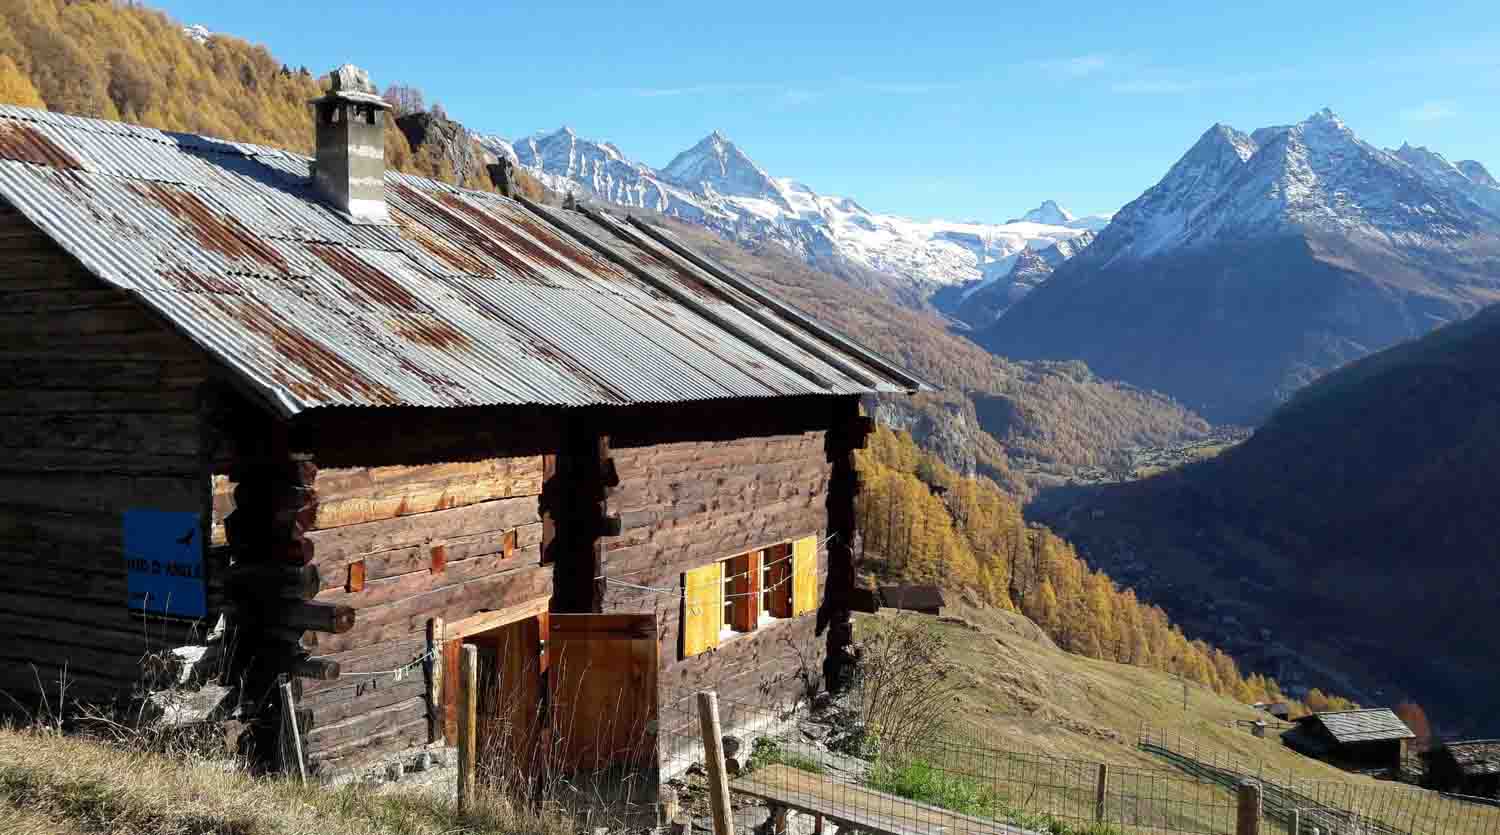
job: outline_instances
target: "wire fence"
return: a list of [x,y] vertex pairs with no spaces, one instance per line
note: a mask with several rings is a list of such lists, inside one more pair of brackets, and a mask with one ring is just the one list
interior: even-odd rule
[[[1236,800],[1234,790],[1215,781],[1170,770],[1110,765],[1031,752],[1007,751],[948,740],[882,742],[861,726],[854,712],[836,706],[816,714],[719,699],[733,793],[742,816],[769,815],[777,808],[825,818],[848,827],[877,832],[1014,833],[1015,828],[1058,835],[1123,831],[1231,835],[1235,832]],[[664,775],[682,788],[686,806],[695,796],[703,804],[695,763],[703,762],[704,750],[694,702],[690,693],[664,702],[659,737]],[[747,827],[765,822],[746,819]]]
[[[1318,833],[1322,835],[1497,835],[1500,831],[1500,809],[1487,799],[1441,793],[1396,782],[1353,776],[1346,780],[1309,779],[1289,769],[1202,745],[1200,740],[1177,732],[1142,728],[1137,746],[1198,779],[1231,787],[1250,780],[1262,786],[1265,819],[1289,833]],[[1395,778],[1398,765],[1373,769]]]
[[[743,826],[758,826],[781,811],[820,817],[848,828],[876,832],[1010,833],[1018,829],[1055,835],[1101,835],[1117,832],[1241,835],[1238,792],[1247,782],[1261,788],[1260,826],[1273,835],[1500,835],[1500,808],[1405,785],[1351,776],[1349,780],[1310,780],[1226,752],[1209,750],[1184,737],[1143,730],[1138,747],[1164,761],[1164,768],[1101,763],[1031,752],[1010,751],[946,739],[881,740],[860,722],[857,704],[838,703],[813,711],[720,698],[720,709],[731,789]],[[684,806],[707,808],[701,770],[704,748],[693,694],[681,694],[662,703],[658,737],[662,777],[681,790]]]

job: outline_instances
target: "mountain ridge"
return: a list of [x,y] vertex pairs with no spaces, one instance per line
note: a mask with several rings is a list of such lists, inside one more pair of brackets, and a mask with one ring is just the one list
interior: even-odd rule
[[1210,127],[1155,185],[1120,210],[1096,240],[977,337],[986,348],[1021,359],[1082,359],[1100,374],[1166,392],[1218,422],[1254,423],[1300,387],[1335,367],[1466,316],[1500,297],[1500,192],[1426,149],[1381,150],[1363,141],[1327,108],[1295,124],[1262,128],[1248,134],[1221,123]]
[[571,192],[626,207],[646,209],[701,225],[743,243],[774,242],[811,264],[842,276],[851,269],[881,273],[892,290],[887,294],[909,304],[924,304],[936,291],[955,286],[971,288],[1005,277],[1021,249],[1043,249],[1101,230],[1108,220],[1099,216],[1076,218],[1051,199],[1019,218],[1002,224],[934,219],[922,220],[872,212],[850,197],[820,194],[792,178],[772,176],[721,131],[713,131],[659,169],[630,158],[612,143],[583,139],[566,127],[553,131],[541,131],[514,141],[482,134],[478,139],[494,154],[507,156],[556,191]]

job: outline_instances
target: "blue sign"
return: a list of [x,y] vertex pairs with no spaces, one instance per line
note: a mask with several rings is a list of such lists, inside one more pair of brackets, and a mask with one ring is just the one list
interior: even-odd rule
[[128,605],[130,609],[153,614],[190,618],[203,618],[207,616],[205,579],[203,573],[203,546],[199,515],[195,513],[151,510],[128,510],[123,514],[124,544],[127,566]]

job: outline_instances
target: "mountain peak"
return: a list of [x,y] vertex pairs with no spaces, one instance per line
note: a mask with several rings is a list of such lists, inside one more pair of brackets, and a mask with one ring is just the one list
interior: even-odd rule
[[1048,199],[1036,208],[1028,211],[1023,214],[1019,221],[1058,226],[1063,226],[1075,220],[1076,216],[1066,209],[1062,207],[1054,200]]
[[680,186],[694,190],[709,188],[722,194],[767,199],[785,205],[786,200],[778,183],[717,129],[689,149],[679,154],[659,172],[663,178]]
[[1481,186],[1500,187],[1500,184],[1480,162],[1473,160],[1461,160],[1454,164],[1469,180]]

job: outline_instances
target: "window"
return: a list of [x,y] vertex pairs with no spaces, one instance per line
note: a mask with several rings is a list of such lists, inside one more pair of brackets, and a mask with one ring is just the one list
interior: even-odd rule
[[749,633],[772,620],[790,618],[814,611],[817,607],[817,550],[815,537],[805,537],[794,542],[779,544],[701,566],[683,573],[683,657],[689,657],[713,648],[738,633]]
[[792,608],[791,558],[792,550],[790,544],[782,544],[765,549],[762,553],[761,565],[762,577],[762,592],[761,609],[765,616],[771,618],[786,618],[791,616]]

